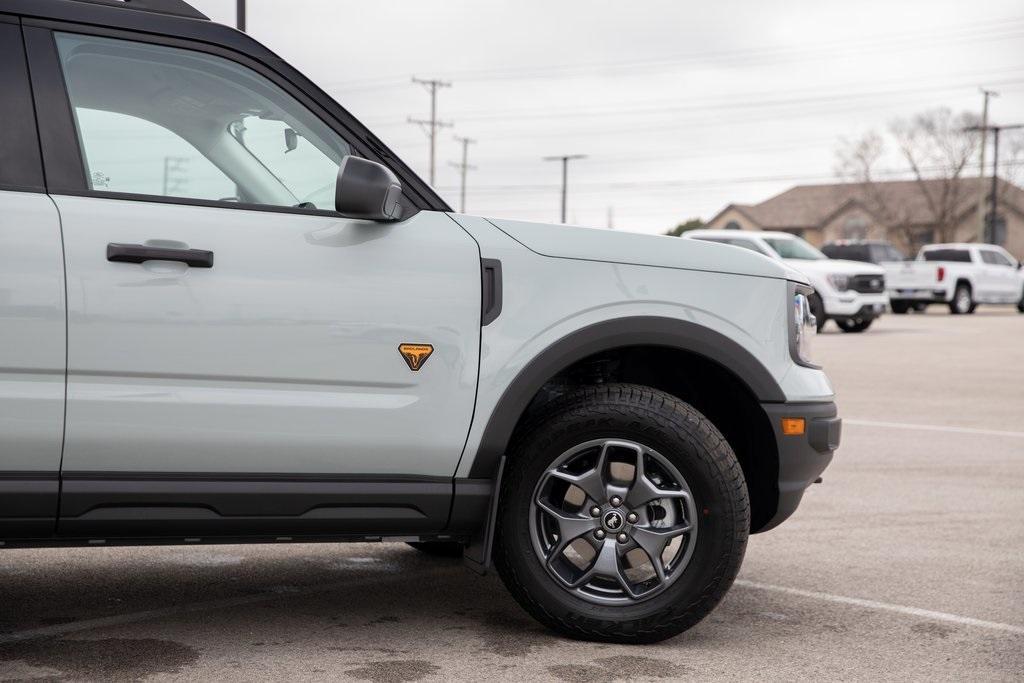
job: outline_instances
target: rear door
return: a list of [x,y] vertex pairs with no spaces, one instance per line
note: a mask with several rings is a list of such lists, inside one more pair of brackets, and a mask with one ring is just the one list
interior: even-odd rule
[[1004,303],[1016,303],[1021,297],[1020,285],[1016,264],[999,249],[983,249],[982,253],[987,265],[991,270],[998,287],[998,301]]
[[976,277],[976,299],[988,303],[998,303],[1005,295],[1006,284],[1002,272],[1007,269],[1001,267],[996,259],[997,255],[993,250],[979,247],[973,250],[974,261],[973,266]]
[[[63,220],[70,309],[68,410],[60,530],[67,534],[342,533],[431,532],[444,526],[451,498],[451,480],[469,428],[475,391],[480,321],[480,259],[474,240],[445,214],[406,203],[407,219],[389,225],[346,219],[333,212],[334,182],[340,160],[354,145],[269,72],[196,48],[92,35],[78,28],[52,33],[36,28],[29,38],[34,75],[67,84],[61,102],[38,103],[65,144],[49,153],[77,152],[78,187],[53,188]],[[433,350],[417,364],[402,356],[403,343]]]
[[0,539],[50,536],[54,532],[64,417],[66,333],[65,289],[59,216],[52,200],[46,195],[21,30],[17,18],[0,14]]

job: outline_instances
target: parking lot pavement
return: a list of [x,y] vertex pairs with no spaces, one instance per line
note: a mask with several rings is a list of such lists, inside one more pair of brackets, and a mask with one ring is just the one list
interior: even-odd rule
[[835,382],[845,423],[843,446],[822,485],[812,487],[794,518],[770,533],[752,537],[739,581],[711,617],[679,637],[654,646],[630,647],[567,641],[544,631],[520,610],[495,576],[477,577],[455,561],[428,558],[402,545],[371,544],[14,550],[0,551],[0,679],[249,680],[255,679],[408,681],[454,679],[598,681],[666,679],[862,679],[1021,680],[1024,668],[1024,314],[983,310],[973,316],[924,315],[888,316],[862,335],[826,332],[817,339],[817,353]]

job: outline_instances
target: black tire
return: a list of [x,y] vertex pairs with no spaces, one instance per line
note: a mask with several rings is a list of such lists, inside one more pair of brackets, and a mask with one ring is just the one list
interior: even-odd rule
[[425,541],[423,542],[409,542],[408,545],[428,555],[438,557],[455,558],[462,557],[465,547],[464,545],[456,542],[436,541]]
[[[749,528],[750,508],[744,475],[729,444],[715,426],[691,406],[666,393],[637,385],[612,384],[584,387],[550,403],[518,431],[510,450],[501,493],[494,560],[504,583],[523,608],[547,627],[572,638],[617,643],[651,643],[679,634],[699,622],[718,604],[736,578],[744,555]],[[649,598],[619,605],[599,605],[584,599],[564,588],[547,572],[533,547],[530,526],[531,500],[538,482],[555,460],[577,445],[599,438],[631,439],[658,451],[677,468],[687,482],[699,512],[693,553],[680,575],[661,592]]]
[[1019,313],[1024,313],[1024,294],[1022,294],[1022,298],[1020,300],[1017,305],[1017,309]]
[[952,315],[959,315],[973,313],[976,306],[974,302],[971,287],[965,283],[961,283],[956,286],[952,299],[949,303],[949,308]]
[[871,325],[873,321],[873,318],[863,319],[857,319],[847,318],[845,319],[837,319],[837,324],[844,333],[859,333],[868,329]]
[[812,292],[808,298],[810,309],[816,320],[816,331],[820,333],[827,321],[822,301],[817,292]]
[[890,305],[891,311],[895,314],[906,314],[910,310],[911,306],[910,302],[902,300],[891,300]]

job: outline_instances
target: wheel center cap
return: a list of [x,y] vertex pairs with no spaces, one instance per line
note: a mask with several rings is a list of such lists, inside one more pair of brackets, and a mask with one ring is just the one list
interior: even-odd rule
[[625,521],[623,515],[619,512],[614,510],[606,513],[602,521],[606,529],[613,532],[620,530],[624,525]]

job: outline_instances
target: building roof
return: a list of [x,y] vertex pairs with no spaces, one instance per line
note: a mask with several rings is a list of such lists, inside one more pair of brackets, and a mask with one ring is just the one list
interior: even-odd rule
[[[837,213],[855,203],[870,213],[873,202],[865,185],[860,183],[838,183],[821,185],[799,185],[756,205],[731,204],[716,215],[710,223],[731,208],[739,212],[763,229],[793,229],[822,227]],[[897,207],[908,224],[927,226],[935,220],[925,193],[937,198],[946,180],[926,180],[921,182],[909,181],[874,182],[872,190],[880,193],[886,206]],[[958,189],[957,214],[976,209],[979,193],[978,178],[962,178]],[[1001,179],[999,183],[999,202],[1024,214],[1024,190]],[[992,179],[984,179],[986,192]]]

